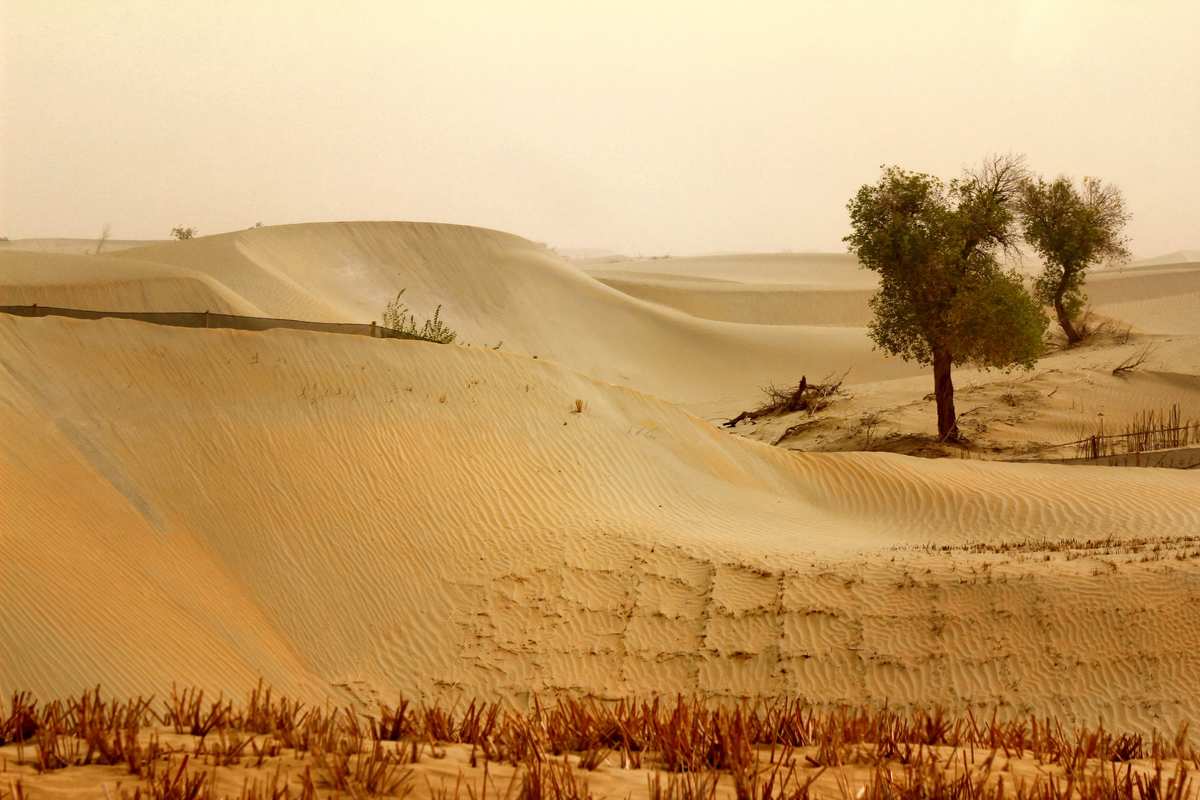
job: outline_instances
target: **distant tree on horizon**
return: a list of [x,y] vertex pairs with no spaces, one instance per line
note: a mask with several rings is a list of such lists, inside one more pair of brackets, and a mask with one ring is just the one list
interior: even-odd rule
[[186,240],[191,239],[196,235],[198,231],[192,227],[176,226],[171,231],[171,236],[177,240]]
[[869,303],[874,314],[867,331],[876,345],[890,354],[933,367],[939,441],[960,441],[954,402],[952,366],[966,364],[987,368],[1031,367],[1042,351],[1047,320],[1015,271],[1003,269],[997,255],[1016,248],[1018,239],[1015,205],[1026,177],[1020,157],[998,156],[987,159],[981,167],[947,183],[930,175],[886,165],[876,184],[862,186],[848,204],[852,233],[843,239],[862,266],[879,274],[881,286]]
[[1021,190],[1018,205],[1025,239],[1043,258],[1045,267],[1034,283],[1034,294],[1040,302],[1053,307],[1059,324],[1071,345],[1079,343],[1085,336],[1074,324],[1086,300],[1083,287],[1088,267],[1105,260],[1125,260],[1129,258],[1126,239],[1121,233],[1130,218],[1120,189],[1093,177],[1083,177],[1081,189],[1077,189],[1069,178],[1061,176],[1050,182],[1039,178],[1026,181]]
[[103,226],[94,249],[94,254],[99,255],[107,242],[110,236],[111,227],[106,222]]

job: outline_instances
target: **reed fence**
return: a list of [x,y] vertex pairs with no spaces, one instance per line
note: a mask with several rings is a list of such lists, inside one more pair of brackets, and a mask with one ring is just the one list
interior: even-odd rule
[[1165,410],[1151,410],[1142,412],[1117,433],[1106,433],[1103,416],[1099,420],[1095,431],[1073,441],[1041,447],[1038,452],[1073,448],[1077,459],[1096,459],[1109,456],[1133,454],[1200,445],[1200,420],[1183,418],[1181,407],[1177,403]]
[[421,336],[397,331],[374,323],[335,323],[214,313],[208,311],[198,312],[140,312],[91,310],[35,305],[0,305],[0,313],[28,317],[58,316],[91,320],[110,318],[134,320],[153,324],[193,328],[216,328],[258,331],[273,329],[290,329],[367,336],[374,338],[389,338],[432,341]]

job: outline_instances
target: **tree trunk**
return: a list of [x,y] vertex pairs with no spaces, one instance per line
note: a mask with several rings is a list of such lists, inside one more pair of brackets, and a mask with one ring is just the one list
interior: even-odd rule
[[954,388],[951,375],[952,357],[947,351],[935,349],[933,355],[935,397],[937,409],[939,441],[952,442],[960,440],[954,404]]
[[1054,303],[1054,307],[1057,319],[1068,340],[1069,344],[1074,345],[1081,341],[1082,337],[1075,328],[1063,304],[1063,295],[1060,293],[1055,296]]

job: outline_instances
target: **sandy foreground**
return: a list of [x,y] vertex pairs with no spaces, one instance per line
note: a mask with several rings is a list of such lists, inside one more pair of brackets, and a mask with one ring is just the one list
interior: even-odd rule
[[[1088,287],[1095,310],[1115,327],[1089,347],[1051,353],[1032,374],[959,373],[959,409],[979,451],[940,461],[862,450],[862,415],[882,416],[871,442],[899,452],[919,451],[933,419],[924,371],[873,352],[862,328],[869,281],[839,257],[720,257],[695,267],[676,259],[578,267],[517,236],[455,225],[342,223],[280,227],[123,249],[102,256],[0,249],[0,302],[112,310],[201,311],[369,323],[399,288],[418,314],[438,306],[467,347],[293,331],[194,330],[119,320],[0,317],[0,691],[29,690],[45,703],[99,684],[111,696],[168,695],[173,683],[240,699],[259,680],[303,702],[371,709],[402,695],[424,702],[503,701],[518,709],[559,693],[610,700],[681,693],[720,700],[796,696],[823,707],[863,703],[1043,717],[1146,734],[1200,717],[1200,471],[1005,463],[1095,424],[1178,403],[1193,417],[1200,408],[1200,265],[1180,261],[1101,275]],[[760,386],[846,371],[848,395],[817,423],[770,446],[801,420],[776,420],[728,432],[713,424],[757,402]],[[19,767],[34,796],[94,796],[96,766],[37,776]],[[594,774],[599,795],[645,791],[646,774],[609,765]],[[452,780],[471,748],[448,744],[447,755],[417,768]],[[1114,364],[1149,347],[1148,362],[1130,375],[1112,375]],[[235,770],[219,780],[234,795],[243,776]]]

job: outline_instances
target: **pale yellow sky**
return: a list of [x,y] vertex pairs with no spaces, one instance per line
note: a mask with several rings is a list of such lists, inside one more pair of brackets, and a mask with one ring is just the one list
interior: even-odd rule
[[847,199],[886,162],[950,176],[989,152],[1024,152],[1034,168],[1047,173],[1095,174],[1120,184],[1130,201],[1134,252],[1148,256],[1200,243],[1200,2],[1175,2],[723,2],[337,2],[0,0],[0,236],[94,236],[108,222],[114,238],[162,237],[179,222],[212,233],[251,225],[338,219],[413,219],[484,225],[565,247],[594,247],[646,254],[725,250],[842,249]]

